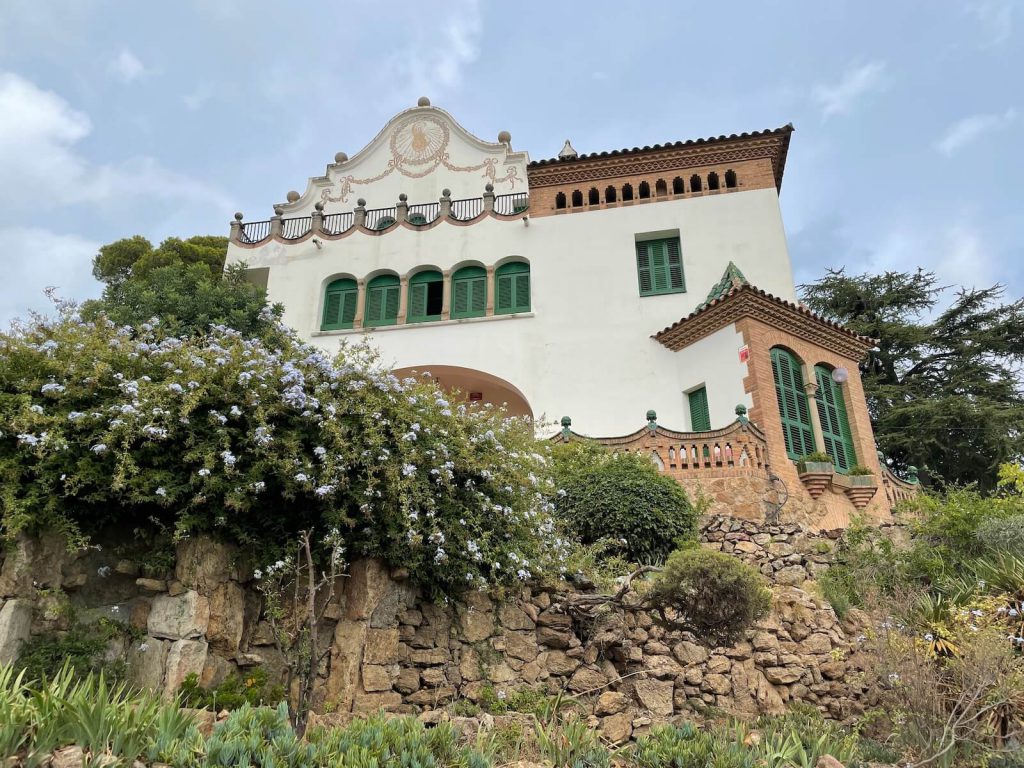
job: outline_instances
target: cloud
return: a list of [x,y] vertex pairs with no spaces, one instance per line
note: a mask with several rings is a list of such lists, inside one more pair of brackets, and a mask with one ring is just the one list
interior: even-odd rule
[[232,207],[231,202],[221,191],[202,182],[163,167],[156,159],[149,157],[129,158],[117,164],[93,164],[79,154],[74,146],[91,133],[92,125],[87,115],[73,108],[57,94],[40,89],[33,83],[13,73],[0,71],[0,114],[6,117],[0,121],[0,177],[5,183],[0,186],[0,203],[9,209],[38,207],[40,199],[51,205],[74,204],[115,204],[133,208],[142,199],[182,200],[228,212]]
[[182,97],[182,101],[188,110],[193,112],[199,110],[213,95],[213,89],[210,84],[205,82],[200,84],[189,93]]
[[1012,0],[979,0],[969,4],[966,11],[975,17],[986,36],[985,44],[989,47],[996,47],[1007,41],[1011,37],[1013,24],[1013,5]]
[[117,57],[110,63],[109,68],[112,73],[123,82],[128,84],[140,79],[148,72],[140,60],[129,50],[125,48],[121,50]]
[[884,62],[874,61],[848,69],[839,82],[831,85],[819,85],[814,90],[814,97],[821,107],[823,119],[850,112],[854,105],[862,96],[883,86],[885,79],[886,66]]
[[483,25],[479,0],[463,0],[444,4],[444,14],[439,16],[439,26],[422,30],[408,45],[399,47],[392,58],[392,66],[399,72],[403,82],[407,82],[417,95],[425,95],[435,98],[446,93],[458,90],[463,82],[464,75],[480,57]]
[[56,286],[59,297],[79,300],[99,296],[101,286],[91,277],[91,262],[99,247],[98,243],[75,234],[59,234],[43,228],[27,227],[0,227],[0,240],[4,245],[1,260],[4,275],[4,289],[0,294],[0,326],[5,326],[15,317],[27,317],[29,309],[45,313],[53,307],[44,294],[45,287]]
[[934,145],[937,151],[949,158],[965,146],[987,133],[1008,127],[1016,119],[1016,112],[1012,107],[1001,114],[995,113],[982,114],[969,116],[955,122],[947,129],[941,138],[936,141]]

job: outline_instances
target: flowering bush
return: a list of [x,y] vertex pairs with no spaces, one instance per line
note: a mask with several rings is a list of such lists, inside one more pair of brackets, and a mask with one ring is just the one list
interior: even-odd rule
[[177,337],[163,331],[156,319],[137,328],[119,326],[103,316],[84,322],[73,305],[63,304],[56,320],[33,319],[0,336],[0,509],[5,534],[53,526],[77,538],[108,525],[131,525],[151,518],[173,527],[178,538],[205,531],[231,538],[273,562],[300,530],[341,533],[350,556],[377,556],[408,569],[412,577],[434,593],[525,580],[556,567],[564,553],[550,514],[551,485],[531,425],[495,410],[454,404],[433,383],[401,380],[379,366],[366,348],[345,348],[334,360],[279,327],[282,343],[274,348],[220,325],[199,336]]

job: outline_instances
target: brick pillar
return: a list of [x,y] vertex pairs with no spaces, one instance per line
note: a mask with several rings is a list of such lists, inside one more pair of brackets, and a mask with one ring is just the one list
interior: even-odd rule
[[486,267],[486,279],[487,291],[486,298],[487,296],[485,315],[490,316],[494,315],[495,297],[495,267],[490,265]]
[[[817,403],[818,384],[814,381],[805,381],[804,386],[807,396],[815,447],[816,451],[823,453],[825,452],[825,448]],[[808,365],[804,367],[805,372],[809,370],[812,372],[804,374],[813,376],[813,369],[809,369]]]
[[441,317],[442,320],[450,320],[451,286],[451,270],[445,270],[443,273],[443,297]]
[[408,291],[409,280],[408,275],[403,275],[400,279],[400,304],[397,319],[397,324],[406,324],[407,311]]
[[363,327],[366,290],[366,281],[360,278],[357,282],[357,306],[352,327],[356,329]]

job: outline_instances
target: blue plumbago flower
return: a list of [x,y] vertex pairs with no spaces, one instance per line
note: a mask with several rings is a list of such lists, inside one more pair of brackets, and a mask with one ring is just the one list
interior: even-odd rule
[[305,483],[309,480],[308,476],[304,473],[301,472],[296,474],[294,478],[296,482]]
[[404,477],[410,476],[416,473],[417,469],[416,464],[407,463],[403,464],[401,472]]
[[40,415],[44,413],[44,410],[42,406],[37,404],[32,405],[29,409],[32,412]]
[[220,455],[225,465],[229,467],[233,467],[236,463],[237,459],[230,450],[222,451]]
[[167,494],[166,489],[163,487],[158,487],[154,493],[158,496],[165,497]]
[[108,449],[106,445],[102,443],[100,443],[93,446],[90,450],[96,454],[100,454],[105,453]]
[[41,387],[41,393],[46,394],[54,393],[55,394],[63,393],[65,391],[65,387],[58,383],[52,381],[45,384]]
[[210,475],[211,473],[209,469],[205,468],[200,468],[202,469],[199,469],[197,474],[201,477],[205,477]]

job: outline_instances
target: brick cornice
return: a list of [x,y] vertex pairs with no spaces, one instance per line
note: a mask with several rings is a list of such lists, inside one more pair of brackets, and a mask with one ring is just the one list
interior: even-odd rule
[[605,179],[665,171],[684,170],[697,167],[749,160],[768,159],[772,164],[776,187],[780,189],[792,130],[791,125],[776,130],[648,147],[619,150],[570,158],[538,161],[530,164],[527,169],[530,187],[555,186],[570,183],[595,182]]
[[859,361],[865,352],[875,344],[874,340],[861,336],[798,305],[776,297],[752,286],[744,285],[732,290],[723,297],[703,306],[687,317],[657,333],[652,337],[670,350],[677,351],[686,347],[716,331],[745,317],[751,317],[763,323],[831,351],[851,361]]

